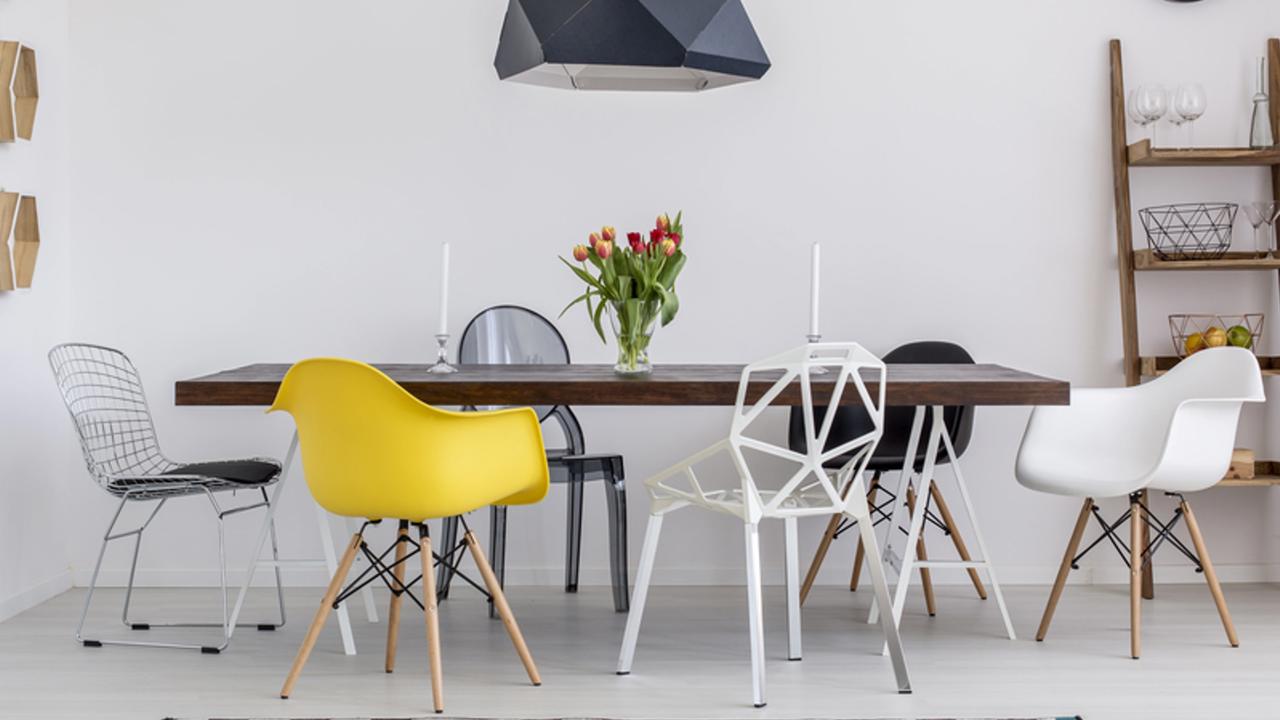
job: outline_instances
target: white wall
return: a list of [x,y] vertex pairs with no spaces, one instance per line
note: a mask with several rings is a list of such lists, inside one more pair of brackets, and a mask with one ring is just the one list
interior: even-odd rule
[[[125,348],[144,371],[167,448],[177,457],[284,453],[290,421],[251,409],[174,408],[174,380],[240,364],[336,353],[374,361],[426,361],[432,353],[439,241],[454,242],[453,326],[491,303],[518,302],[554,316],[579,287],[556,259],[600,224],[645,230],[657,211],[684,208],[691,261],[681,282],[682,314],[654,340],[657,362],[742,362],[799,342],[805,330],[807,244],[825,241],[825,334],[857,339],[878,352],[917,338],[954,338],[980,358],[1088,384],[1120,384],[1120,349],[1108,131],[1107,38],[1125,38],[1130,81],[1204,82],[1210,107],[1197,132],[1202,143],[1239,144],[1246,133],[1251,60],[1280,29],[1273,2],[1241,0],[1186,6],[1155,0],[809,1],[751,0],[747,4],[775,66],[762,82],[700,95],[578,94],[497,82],[491,63],[506,2],[426,2],[71,0],[73,325],[76,336]],[[1051,578],[1077,506],[1075,501],[1038,496],[1016,486],[1010,470],[1026,409],[983,409],[966,465],[990,543],[1008,581]],[[635,481],[724,432],[727,409],[582,409],[592,451],[622,451]],[[1199,512],[1226,578],[1274,577],[1277,503],[1266,490],[1218,490],[1199,498]],[[1139,280],[1145,351],[1167,353],[1164,315],[1181,311],[1275,310],[1274,276],[1169,276]],[[731,582],[741,578],[740,542],[729,521],[690,516],[669,522],[658,581]],[[143,554],[144,579],[156,583],[208,582],[214,568],[208,513],[194,501],[156,527],[171,540]],[[555,583],[562,564],[563,493],[558,488],[544,506],[513,512],[509,560],[514,581]],[[1247,170],[1135,172],[1136,207],[1166,201],[1262,197],[1264,174]],[[76,472],[72,560],[83,582],[110,502]],[[285,546],[295,554],[312,549],[314,533],[302,486],[294,485],[282,513]],[[605,582],[604,499],[592,488],[586,526],[585,579]],[[558,321],[579,362],[612,361],[581,314]],[[843,583],[852,549],[842,541],[821,580]],[[631,495],[632,540],[643,533],[646,499],[637,481]],[[780,580],[780,533],[766,555]],[[1105,558],[1103,579],[1124,577],[1114,558]],[[242,555],[253,528],[243,520],[235,551]],[[122,553],[109,562],[117,582],[126,560]],[[810,548],[823,523],[803,529]],[[24,408],[52,403],[34,393]],[[1259,442],[1256,416],[1245,440]]]
[[0,621],[67,588],[71,583],[66,544],[68,530],[65,486],[73,459],[68,442],[70,425],[52,382],[44,354],[51,345],[62,340],[68,330],[70,286],[66,136],[67,4],[59,0],[9,0],[0,2],[0,39],[20,41],[36,50],[41,94],[33,140],[0,145],[0,188],[37,196],[43,238],[32,289],[0,294],[0,444]]

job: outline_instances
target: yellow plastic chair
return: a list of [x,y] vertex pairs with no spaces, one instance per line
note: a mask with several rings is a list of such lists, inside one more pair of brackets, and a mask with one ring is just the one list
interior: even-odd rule
[[[299,362],[288,371],[270,411],[288,411],[297,425],[306,480],[315,500],[330,513],[368,520],[352,538],[329,585],[280,693],[288,699],[332,608],[371,581],[381,577],[391,591],[385,672],[393,672],[401,596],[407,595],[424,609],[435,712],[443,712],[443,683],[439,639],[434,564],[445,563],[456,572],[456,557],[465,546],[470,552],[533,685],[541,685],[539,674],[502,590],[478,542],[467,525],[462,542],[442,555],[433,554],[426,520],[456,516],[487,506],[532,504],[542,500],[548,490],[548,468],[538,419],[532,408],[460,413],[436,409],[419,401],[383,373],[364,363],[341,359],[321,358]],[[386,519],[399,520],[399,532],[391,548],[376,556],[362,538],[368,526]],[[423,586],[421,602],[404,582],[405,562],[420,555]],[[358,551],[370,560],[369,568],[344,589],[343,584]],[[410,524],[418,527],[419,542],[409,539]],[[384,562],[394,548],[395,561]]]

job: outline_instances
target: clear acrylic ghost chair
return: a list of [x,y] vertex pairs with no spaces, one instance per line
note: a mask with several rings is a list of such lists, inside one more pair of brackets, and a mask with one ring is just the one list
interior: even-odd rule
[[[762,519],[782,519],[785,524],[789,660],[800,660],[801,654],[797,520],[802,517],[827,517],[838,511],[856,519],[870,559],[881,557],[870,518],[863,476],[868,462],[883,432],[885,364],[855,343],[809,344],[748,366],[743,371],[729,436],[645,481],[652,501],[634,594],[617,668],[618,675],[630,673],[663,520],[667,514],[688,507],[726,513],[742,519],[745,532],[748,614],[752,667],[753,705],[761,708],[766,703],[760,557],[758,526]],[[748,432],[784,391],[798,387],[805,420],[806,452],[796,452],[785,446],[754,438]],[[855,393],[869,420],[868,432],[838,444],[827,445],[835,412],[816,420],[814,406],[839,406],[846,391]],[[737,486],[715,491],[703,486],[694,468],[727,453],[738,476]],[[900,693],[910,693],[910,683],[893,613],[882,613],[880,618]],[[754,453],[791,464],[794,471],[773,489],[760,488],[754,466],[761,462]],[[889,608],[889,598],[883,565],[872,561],[869,566],[878,602]],[[758,400],[747,401],[749,382],[758,373],[778,378]],[[830,395],[814,400],[811,372],[820,366],[829,372],[818,377],[835,385]],[[845,455],[848,461],[833,474],[823,468],[826,462]],[[864,371],[873,379],[877,394],[872,398]]]
[[[567,447],[548,449],[546,454],[553,484],[567,484],[565,571],[565,592],[574,593],[578,591],[582,536],[584,486],[588,481],[601,480],[605,490],[611,581],[615,611],[626,612],[629,605],[626,489],[623,456],[616,454],[588,454],[582,426],[569,406],[534,406],[540,422],[556,421]],[[549,320],[532,310],[514,305],[498,305],[484,310],[474,317],[463,332],[459,345],[459,364],[570,364],[569,349],[563,337]],[[490,509],[490,558],[500,583],[504,582],[506,534],[508,507],[493,505]],[[437,585],[442,599],[448,597],[453,571],[446,563],[439,567]],[[459,517],[443,520],[442,537],[446,544],[457,540]]]
[[[1166,542],[1191,560],[1205,576],[1231,646],[1239,644],[1228,609],[1194,515],[1183,494],[1206,489],[1221,481],[1229,467],[1242,403],[1265,401],[1258,361],[1248,349],[1223,347],[1203,350],[1187,358],[1162,377],[1136,387],[1073,390],[1069,407],[1036,407],[1031,416],[1016,460],[1016,477],[1024,487],[1042,492],[1085,498],[1069,542],[1036,637],[1044,640],[1069,572],[1087,552],[1107,538],[1130,567],[1131,656],[1140,656],[1141,598],[1141,573],[1156,551]],[[1179,500],[1173,517],[1167,524],[1156,517],[1141,499],[1143,490],[1162,491]],[[1129,510],[1113,524],[1104,520],[1095,503],[1099,498],[1128,497]],[[1081,553],[1076,552],[1091,513],[1102,528],[1102,535]],[[1185,519],[1194,550],[1172,534],[1179,519]],[[1129,520],[1130,536],[1127,545],[1115,530]],[[1155,534],[1144,546],[1143,525],[1150,524]]]
[[[75,635],[77,641],[91,648],[108,644],[193,649],[215,654],[228,647],[232,633],[228,604],[224,520],[229,515],[270,506],[266,489],[278,480],[282,466],[274,459],[262,458],[182,464],[169,460],[161,451],[139,374],[130,359],[117,349],[89,344],[72,343],[55,346],[48,355],[55,379],[72,418],[89,472],[101,488],[119,501],[105,533]],[[166,622],[131,622],[129,612],[142,536],[161,509],[172,499],[194,495],[208,500],[217,518],[222,620],[215,623]],[[107,547],[112,541],[132,536],[135,540],[121,619],[126,628],[140,632],[161,627],[220,627],[223,635],[217,645],[84,638],[84,627]],[[126,504],[156,502],[140,526],[128,531],[114,531]],[[261,494],[261,500],[225,510],[216,496],[237,491]],[[247,623],[237,624],[271,631],[285,624],[285,609],[278,565],[275,578],[280,620],[269,624]],[[279,561],[274,523],[271,530],[273,557]]]

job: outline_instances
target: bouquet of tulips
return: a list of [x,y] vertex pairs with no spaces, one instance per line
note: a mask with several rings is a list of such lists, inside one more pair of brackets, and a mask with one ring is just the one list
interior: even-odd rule
[[579,303],[585,304],[588,315],[602,341],[607,343],[602,322],[603,314],[608,311],[619,346],[618,371],[623,372],[644,372],[648,369],[647,348],[658,319],[663,327],[673,320],[680,308],[674,285],[686,262],[683,246],[682,213],[678,213],[673,221],[666,213],[659,216],[647,239],[639,232],[627,233],[627,248],[618,247],[615,228],[607,226],[589,235],[589,244],[574,246],[572,255],[577,264],[561,259],[587,286],[586,291],[570,302],[561,315]]

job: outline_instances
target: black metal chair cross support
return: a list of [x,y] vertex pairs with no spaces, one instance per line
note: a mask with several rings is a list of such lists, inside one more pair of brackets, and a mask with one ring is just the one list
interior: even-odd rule
[[[896,494],[881,485],[877,485],[878,492],[888,496],[887,500],[871,505],[870,512],[874,518],[873,527],[877,527],[885,521],[891,520],[891,514],[885,509],[893,506],[898,500]],[[947,536],[951,536],[951,530],[932,510],[932,496],[926,500],[925,520],[939,529]],[[856,527],[858,521],[845,517],[832,535],[833,540],[839,538],[841,534]],[[905,535],[910,535],[906,528],[899,526],[898,530]]]
[[[1194,564],[1196,573],[1203,573],[1203,566],[1199,557],[1178,538],[1173,532],[1179,522],[1184,516],[1181,503],[1183,497],[1180,493],[1166,492],[1165,496],[1178,498],[1181,504],[1175,510],[1173,517],[1167,524],[1154,515],[1146,505],[1141,502],[1141,491],[1130,494],[1130,509],[1135,505],[1141,509],[1143,520],[1156,530],[1154,537],[1150,539],[1141,554],[1144,568],[1152,563],[1156,551],[1167,541]],[[1079,569],[1078,562],[1105,539],[1109,541],[1127,567],[1130,567],[1130,547],[1115,531],[1132,518],[1132,509],[1127,510],[1113,523],[1108,524],[1095,503],[1092,507],[1092,514],[1102,529],[1102,533],[1083,550],[1073,557],[1070,564],[1072,569]]]
[[[423,579],[421,573],[408,582],[403,582],[394,575],[395,569],[421,553],[420,545],[406,534],[398,534],[396,540],[378,556],[369,549],[367,541],[361,540],[360,549],[370,564],[338,594],[332,604],[335,609],[344,601],[374,581],[381,579],[393,595],[406,595],[421,609],[425,610],[424,604],[410,589]],[[454,559],[466,546],[465,540],[457,542],[444,556],[432,551],[433,567],[445,566],[452,575],[459,577],[478,591],[491,603],[493,598],[490,592],[459,569],[459,562]],[[387,566],[385,559],[402,543],[408,544],[409,549],[404,556]],[[423,535],[430,535],[425,523],[415,524]],[[377,522],[366,522],[361,529],[362,536],[369,525]],[[465,518],[460,518],[465,531],[469,532]],[[442,591],[437,590],[437,600],[441,599]]]

